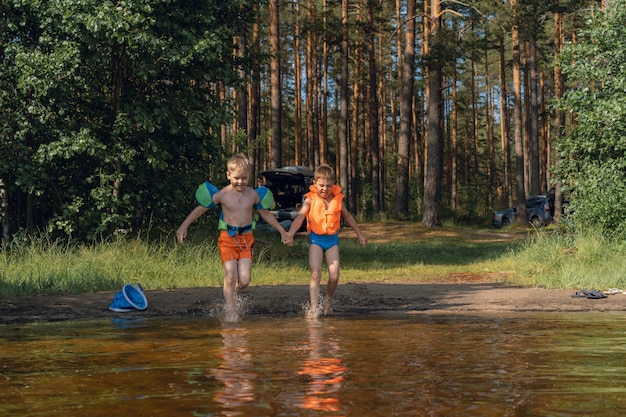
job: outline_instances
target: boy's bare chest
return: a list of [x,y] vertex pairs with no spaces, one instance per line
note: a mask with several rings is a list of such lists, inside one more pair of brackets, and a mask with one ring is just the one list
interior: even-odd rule
[[247,193],[230,193],[223,198],[222,205],[231,209],[241,209],[250,208],[255,204],[254,196]]

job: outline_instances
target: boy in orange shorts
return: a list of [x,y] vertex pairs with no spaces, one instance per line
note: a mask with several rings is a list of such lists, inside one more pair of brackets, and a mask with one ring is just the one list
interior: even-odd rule
[[228,160],[226,174],[230,184],[219,190],[215,186],[208,182],[201,184],[196,192],[196,199],[199,204],[186,218],[176,232],[178,242],[182,243],[186,237],[188,226],[201,216],[209,209],[220,203],[222,210],[219,223],[220,234],[218,240],[218,244],[224,272],[224,279],[223,290],[227,314],[235,314],[235,293],[244,289],[249,285],[251,276],[254,240],[253,232],[255,225],[253,214],[253,208],[257,209],[260,216],[280,233],[282,242],[291,245],[291,238],[273,215],[268,210],[273,203],[273,197],[269,189],[262,187],[255,189],[248,186],[251,173],[251,167],[247,158],[242,155],[235,155]]
[[330,315],[332,311],[332,297],[338,284],[340,265],[338,234],[342,217],[356,233],[360,243],[365,246],[367,240],[361,231],[356,221],[343,204],[344,196],[340,187],[335,184],[335,174],[333,168],[325,164],[319,166],[314,172],[314,182],[310,187],[308,193],[304,195],[304,201],[298,215],[289,228],[287,244],[291,244],[295,233],[299,230],[305,218],[307,219],[307,229],[309,233],[310,296],[311,316],[315,317],[319,316],[318,307],[323,258],[325,254],[329,277],[323,302],[324,310],[323,315]]

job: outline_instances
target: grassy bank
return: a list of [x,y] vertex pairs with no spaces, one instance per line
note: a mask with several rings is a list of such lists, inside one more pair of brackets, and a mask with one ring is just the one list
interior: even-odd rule
[[514,263],[518,274],[526,285],[550,288],[615,288],[626,289],[626,284],[626,243],[609,240],[598,235],[576,235],[564,233],[552,233],[540,232],[533,235],[517,250],[506,256]]
[[[536,232],[521,227],[505,230],[450,227],[427,229],[415,224],[371,224],[362,226],[370,242],[365,248],[359,246],[350,230],[343,232],[341,240],[342,282],[416,282],[485,277],[511,283],[552,288],[626,288],[626,280],[621,273],[626,265],[626,246],[596,237],[574,237],[549,228]],[[140,237],[112,239],[93,246],[71,245],[43,238],[16,242],[0,249],[0,296],[89,292],[118,289],[126,282],[140,282],[146,289],[222,286],[222,271],[213,231],[194,230],[184,245],[175,244],[173,234],[158,241],[149,241]],[[259,229],[255,234],[256,240],[253,285],[302,284],[308,282],[308,250],[305,234],[298,235],[293,247],[281,246],[278,236]]]

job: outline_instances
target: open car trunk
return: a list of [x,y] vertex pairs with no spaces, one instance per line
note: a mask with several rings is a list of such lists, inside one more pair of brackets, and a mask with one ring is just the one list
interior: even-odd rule
[[262,177],[265,179],[265,184],[273,193],[276,205],[270,212],[277,218],[279,222],[287,220],[292,220],[296,218],[302,204],[304,194],[309,191],[309,186],[313,183],[314,175],[313,170],[307,167],[297,166],[289,166],[261,172]]

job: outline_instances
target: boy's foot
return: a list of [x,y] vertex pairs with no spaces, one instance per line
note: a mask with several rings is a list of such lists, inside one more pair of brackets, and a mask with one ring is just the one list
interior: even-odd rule
[[306,317],[310,319],[316,319],[320,317],[321,313],[322,305],[322,303],[321,296],[317,304],[312,305],[308,303],[304,306],[304,312]]
[[306,312],[306,317],[310,319],[317,319],[319,316],[319,311],[317,310],[311,309]]
[[323,302],[324,310],[324,316],[328,316],[332,315],[333,311],[332,306],[332,298],[328,297],[325,297]]
[[223,307],[221,317],[226,322],[236,322],[240,320],[245,314],[246,306],[246,301],[240,292],[239,292],[234,295],[232,302],[226,302]]
[[232,307],[226,307],[223,312],[222,320],[225,322],[235,322],[239,321],[240,317],[240,316],[236,308]]

